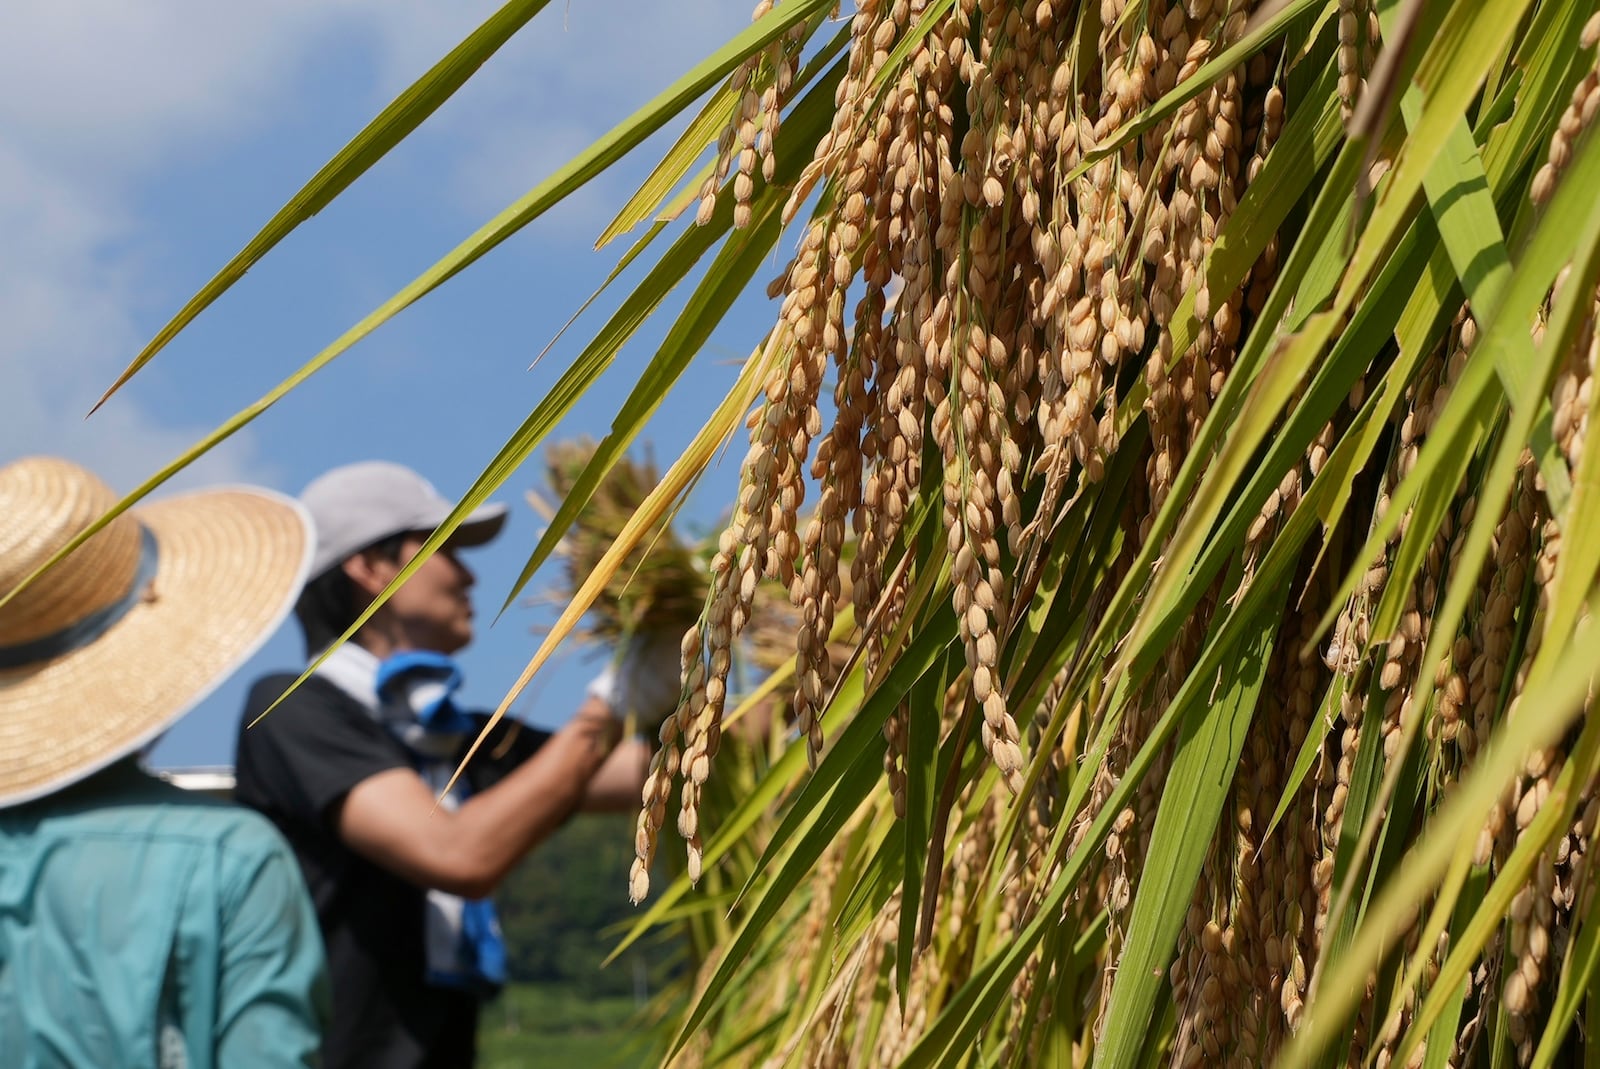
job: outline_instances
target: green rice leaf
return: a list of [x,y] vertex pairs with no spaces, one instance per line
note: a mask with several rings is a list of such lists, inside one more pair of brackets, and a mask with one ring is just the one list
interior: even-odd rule
[[255,264],[302,223],[318,213],[406,137],[457,91],[493,54],[547,4],[549,0],[510,0],[386,107],[304,186],[155,336],[103,394],[91,414]]
[[[1159,867],[1145,871],[1134,898],[1123,954],[1114,979],[1094,1064],[1112,1069],[1134,1066],[1149,1037],[1148,1027],[1206,857],[1211,849],[1255,710],[1281,619],[1276,609],[1259,614],[1254,632],[1225,664],[1212,700],[1182,727],[1151,835],[1150,856],[1162,859]],[[1281,606],[1285,588],[1267,601]],[[1243,574],[1242,564],[1235,567],[1232,586]]]

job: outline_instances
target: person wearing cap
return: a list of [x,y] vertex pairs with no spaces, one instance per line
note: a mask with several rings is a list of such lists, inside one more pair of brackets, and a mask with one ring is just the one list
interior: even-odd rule
[[211,1067],[316,1065],[328,1008],[327,974],[316,917],[288,844],[261,815],[164,784],[138,767],[139,755],[254,651],[286,615],[306,573],[312,541],[307,516],[295,502],[263,490],[232,488],[185,495],[126,512],[28,585],[23,582],[118,499],[99,479],[77,465],[53,458],[28,458],[0,467],[0,1063],[9,1065]]
[[[506,508],[490,504],[470,514],[451,536],[347,642],[334,648],[306,682],[278,702],[295,674],[272,675],[256,683],[247,701],[237,751],[237,798],[267,815],[294,845],[321,920],[333,982],[333,1017],[323,1049],[328,1067],[466,1066],[473,1062],[479,1006],[505,982],[505,955],[490,895],[516,863],[578,809],[622,810],[637,805],[650,751],[644,741],[623,739],[622,716],[633,714],[645,725],[660,722],[678,702],[677,640],[640,640],[596,680],[567,726],[550,734],[508,718],[490,734],[454,788],[440,796],[488,717],[463,710],[454,699],[463,677],[452,656],[472,640],[471,574],[459,551],[488,542],[505,526]],[[422,476],[400,465],[371,461],[337,468],[311,483],[300,496],[315,522],[318,548],[296,610],[313,661],[335,643],[414,555],[453,507]]]

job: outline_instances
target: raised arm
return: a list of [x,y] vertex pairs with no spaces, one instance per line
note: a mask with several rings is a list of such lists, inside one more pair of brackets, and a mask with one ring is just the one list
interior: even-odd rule
[[581,805],[582,811],[599,813],[634,812],[640,807],[642,788],[652,754],[652,745],[644,739],[635,737],[624,741],[614,750],[588,785]]
[[335,817],[338,834],[354,851],[416,884],[475,898],[488,896],[521,857],[549,835],[583,804],[593,782],[618,748],[622,727],[605,703],[590,696],[570,722],[545,742],[538,752],[494,786],[472,796],[452,811],[437,806],[434,791],[412,769],[392,768],[364,779],[347,793]]

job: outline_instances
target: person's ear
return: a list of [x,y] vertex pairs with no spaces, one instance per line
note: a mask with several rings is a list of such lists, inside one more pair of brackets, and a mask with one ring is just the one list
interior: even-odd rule
[[352,555],[341,564],[342,569],[365,601],[370,601],[382,592],[397,572],[398,566],[395,562],[387,559],[377,552],[368,550]]

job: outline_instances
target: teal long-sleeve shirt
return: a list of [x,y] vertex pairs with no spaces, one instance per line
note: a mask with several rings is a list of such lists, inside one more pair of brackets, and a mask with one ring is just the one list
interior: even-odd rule
[[172,788],[124,762],[48,799],[0,811],[0,1066],[33,1069],[88,1066],[201,1069],[316,1065],[328,1004],[326,968],[317,920],[293,854],[269,822],[252,812]]

